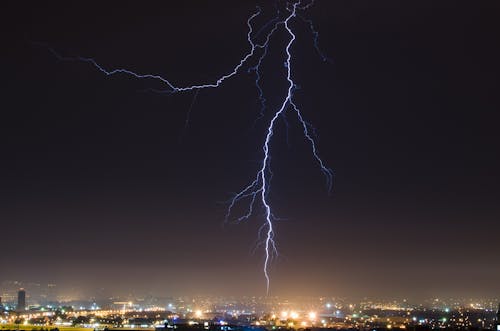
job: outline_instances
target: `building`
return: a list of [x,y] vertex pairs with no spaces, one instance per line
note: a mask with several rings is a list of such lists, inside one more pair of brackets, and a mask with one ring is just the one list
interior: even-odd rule
[[22,311],[26,310],[26,293],[24,289],[22,287],[18,292],[17,311]]
[[497,314],[496,329],[498,331],[500,331],[500,302],[498,307]]

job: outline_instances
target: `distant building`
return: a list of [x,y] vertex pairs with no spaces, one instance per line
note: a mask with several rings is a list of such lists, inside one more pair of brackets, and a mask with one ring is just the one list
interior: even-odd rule
[[26,294],[25,290],[21,288],[18,292],[17,311],[22,311],[26,310]]
[[497,314],[496,330],[499,331],[500,331],[500,302],[498,307]]

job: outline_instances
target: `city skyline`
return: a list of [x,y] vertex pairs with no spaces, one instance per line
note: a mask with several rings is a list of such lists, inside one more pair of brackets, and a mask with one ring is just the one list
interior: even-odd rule
[[202,327],[206,330],[215,330],[255,328],[292,330],[317,328],[340,329],[403,330],[407,329],[432,330],[436,329],[457,330],[469,329],[474,330],[500,330],[500,305],[499,300],[481,301],[433,298],[419,303],[412,303],[407,300],[382,301],[365,299],[359,302],[330,297],[314,297],[290,299],[266,296],[260,297],[227,298],[198,296],[194,297],[144,298],[109,298],[105,300],[55,302],[26,306],[26,291],[22,289],[18,291],[17,306],[0,301],[0,325],[2,329],[19,329],[20,325],[33,328],[52,326],[58,329],[79,330],[83,329],[148,330],[180,329],[197,330]]
[[[180,3],[156,3],[145,6],[108,2],[97,9],[63,2],[2,5],[3,31],[9,31],[1,61],[7,65],[3,77],[2,120],[0,127],[2,153],[0,199],[1,236],[5,254],[0,255],[0,281],[17,280],[23,283],[56,284],[58,292],[95,293],[102,289],[111,296],[148,295],[265,296],[266,288],[262,273],[264,258],[262,247],[255,244],[262,221],[262,208],[241,224],[224,223],[229,200],[259,170],[266,127],[283,98],[282,73],[290,66],[281,52],[289,41],[286,31],[273,37],[273,48],[263,65],[263,87],[269,91],[266,110],[260,120],[258,92],[250,65],[220,88],[184,94],[152,94],[159,85],[122,76],[106,76],[87,63],[62,61],[40,43],[67,56],[93,57],[106,67],[158,73],[183,86],[195,81],[208,81],[229,70],[248,52],[247,21],[259,4],[263,15],[254,24],[261,26],[277,12],[272,3],[224,1],[212,4],[189,1]],[[437,297],[500,298],[499,232],[500,156],[498,149],[500,46],[495,41],[500,7],[497,3],[415,2],[316,2],[307,12],[319,34],[320,48],[332,61],[321,61],[306,21],[297,21],[297,43],[293,57],[296,97],[313,130],[323,161],[336,172],[332,195],[326,193],[323,177],[294,117],[279,118],[272,148],[272,193],[268,196],[276,213],[276,241],[281,255],[268,265],[273,279],[269,295],[282,297],[307,296],[422,300]],[[245,206],[235,210],[244,214]]]
[[[140,301],[146,298],[167,300],[176,300],[182,298],[210,298],[220,300],[236,300],[246,298],[257,298],[261,301],[266,301],[266,295],[208,295],[200,294],[192,295],[150,291],[142,293],[137,292],[133,287],[127,293],[111,292],[103,288],[99,288],[83,291],[76,286],[69,288],[62,288],[54,283],[27,282],[15,281],[2,281],[0,285],[0,293],[1,303],[17,304],[19,299],[19,291],[25,292],[25,306],[32,305],[62,304],[74,301],[88,302],[99,301],[109,302],[113,300]],[[279,299],[284,300],[312,301],[349,302],[384,302],[388,304],[392,302],[408,303],[414,305],[420,305],[449,307],[462,305],[467,306],[471,304],[480,307],[494,306],[500,298],[494,295],[479,297],[462,297],[458,296],[440,297],[436,296],[416,299],[410,299],[404,296],[380,297],[365,296],[360,298],[323,293],[322,295],[302,295],[292,294],[281,296],[269,296],[269,300]]]

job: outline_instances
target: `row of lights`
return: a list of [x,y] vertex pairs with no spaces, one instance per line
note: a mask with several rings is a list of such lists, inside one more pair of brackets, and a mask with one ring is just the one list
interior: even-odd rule
[[[281,313],[281,317],[284,319],[290,318],[292,319],[296,319],[300,316],[299,315],[297,312],[293,311],[287,312],[289,311],[284,311]],[[308,316],[310,320],[315,320],[317,316],[316,312],[312,312],[312,311],[308,313]]]

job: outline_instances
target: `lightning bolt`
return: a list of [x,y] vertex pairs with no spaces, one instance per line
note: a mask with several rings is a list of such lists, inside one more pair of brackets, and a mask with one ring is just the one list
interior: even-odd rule
[[[292,21],[300,21],[306,24],[312,32],[314,47],[324,62],[329,60],[319,48],[318,38],[320,34],[315,30],[312,20],[306,18],[300,13],[308,9],[314,4],[314,0],[304,2],[300,1],[287,3],[284,18],[277,5],[276,12],[276,17],[269,21],[254,34],[252,22],[261,14],[261,8],[257,7],[256,11],[247,19],[246,23],[248,28],[247,39],[250,49],[230,71],[212,82],[187,86],[177,86],[167,79],[159,75],[139,73],[123,68],[107,69],[92,58],[78,56],[74,57],[63,56],[47,45],[43,44],[37,44],[45,47],[58,59],[62,61],[84,62],[91,65],[104,74],[109,76],[121,74],[130,76],[134,78],[154,80],[159,82],[166,87],[162,89],[150,89],[151,91],[161,93],[174,93],[192,91],[196,92],[202,89],[217,88],[227,80],[238,74],[248,64],[247,72],[255,74],[255,82],[261,107],[257,121],[264,117],[267,106],[261,82],[262,77],[261,66],[268,53],[272,37],[279,31],[283,31],[290,37],[284,49],[287,87],[286,94],[268,124],[264,141],[262,145],[263,159],[253,181],[232,197],[229,202],[225,218],[228,222],[232,217],[234,207],[242,200],[249,199],[247,210],[244,214],[235,218],[236,222],[245,221],[254,214],[254,208],[257,201],[262,205],[264,212],[264,221],[259,229],[256,247],[264,246],[264,258],[263,271],[266,283],[267,293],[270,288],[270,279],[269,268],[273,257],[277,256],[277,248],[275,239],[274,223],[277,219],[274,215],[269,198],[270,184],[273,174],[271,168],[271,144],[277,120],[281,117],[286,121],[285,114],[288,110],[295,114],[302,129],[305,140],[309,143],[312,155],[325,177],[327,189],[331,191],[333,183],[333,171],[325,165],[319,155],[314,138],[314,129],[304,118],[293,97],[297,87],[292,76],[292,48],[297,38],[291,25]],[[264,34],[263,42],[258,43],[253,40]],[[253,66],[247,62],[256,57],[256,62]]]

